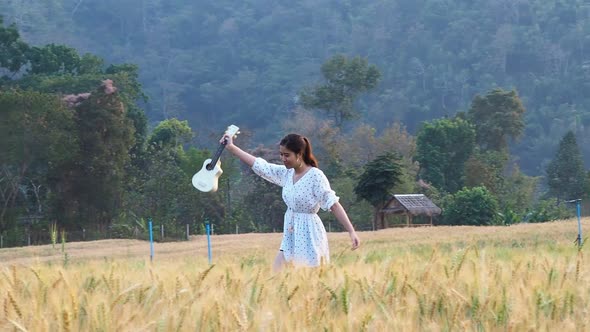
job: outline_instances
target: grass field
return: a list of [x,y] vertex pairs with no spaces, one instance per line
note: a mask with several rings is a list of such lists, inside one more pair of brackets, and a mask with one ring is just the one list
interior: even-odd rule
[[[363,242],[360,250],[350,251],[347,233],[329,233],[332,263],[324,267],[312,269],[289,269],[278,274],[271,273],[270,266],[280,241],[280,234],[212,235],[213,265],[208,264],[206,237],[198,236],[184,242],[155,244],[155,258],[150,262],[149,242],[127,240],[111,240],[66,244],[63,253],[61,245],[0,249],[0,331],[586,331],[590,330],[590,263],[586,246],[579,251],[573,242],[577,235],[577,220],[570,220],[543,224],[526,224],[507,227],[448,227],[402,228],[358,233]],[[582,229],[590,231],[590,219],[584,219]]]

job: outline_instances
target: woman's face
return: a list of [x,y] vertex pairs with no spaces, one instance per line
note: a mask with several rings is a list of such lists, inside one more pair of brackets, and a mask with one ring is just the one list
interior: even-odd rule
[[298,166],[301,161],[299,156],[292,151],[281,145],[279,149],[280,155],[281,160],[287,168],[293,168]]

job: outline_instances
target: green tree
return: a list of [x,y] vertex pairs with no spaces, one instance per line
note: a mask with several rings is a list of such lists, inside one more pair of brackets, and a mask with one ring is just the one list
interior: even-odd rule
[[225,211],[222,202],[222,196],[218,193],[204,194],[197,191],[192,185],[190,179],[209,155],[207,151],[191,147],[185,152],[183,146],[193,135],[192,130],[185,121],[174,119],[160,121],[147,139],[149,143],[146,150],[142,171],[139,178],[135,179],[133,188],[129,188],[125,194],[125,209],[134,212],[123,218],[119,218],[118,226],[127,229],[134,227],[135,222],[133,215],[141,216],[146,219],[151,218],[158,225],[165,225],[167,235],[178,239],[188,223],[193,231],[206,218],[216,226],[216,232],[223,231],[217,226],[222,223]]
[[500,151],[506,150],[510,139],[516,139],[521,135],[524,129],[524,122],[523,117],[525,109],[520,99],[515,90],[507,91],[500,89],[494,89],[485,96],[476,96],[473,101],[467,115],[469,121],[474,124],[476,132],[476,140],[480,147],[485,151],[489,150]]
[[349,59],[342,55],[336,55],[325,62],[321,67],[321,71],[326,83],[312,88],[304,89],[300,94],[301,103],[305,108],[324,110],[333,117],[338,126],[342,125],[343,121],[357,117],[358,113],[355,109],[354,104],[357,98],[363,93],[376,87],[381,75],[379,71],[375,65],[369,65],[366,59],[359,57]]
[[421,178],[430,183],[440,190],[452,193],[463,187],[463,181],[465,165],[466,161],[470,158],[475,146],[475,131],[472,125],[468,122],[459,118],[445,119],[436,120],[430,123],[425,123],[418,133],[416,141],[417,146],[415,160],[419,162],[420,166],[420,170],[419,174]]
[[501,195],[498,195],[498,201],[501,208],[506,212],[511,211],[519,217],[518,222],[525,218],[524,217],[527,211],[531,209],[535,201],[541,177],[534,177],[528,176],[520,171],[520,169],[515,165],[511,171],[510,174],[504,177],[504,188],[502,191]]
[[15,24],[5,27],[3,23],[3,17],[0,15],[0,69],[2,68],[6,69],[13,74],[19,71],[27,62],[27,53],[29,50],[29,45],[20,39],[20,35]]
[[88,53],[87,53],[80,57],[79,64],[77,70],[77,74],[81,75],[92,74],[97,74],[102,73],[104,65],[104,60],[98,56]]
[[403,175],[403,171],[400,162],[400,158],[397,154],[391,153],[387,153],[379,156],[365,165],[364,170],[359,179],[357,184],[354,189],[356,195],[368,201],[374,208],[373,229],[380,229],[384,228],[384,221],[380,212],[386,203],[392,196],[394,187],[400,183]]
[[483,152],[477,149],[465,163],[464,176],[464,186],[469,187],[485,187],[495,195],[500,196],[503,192],[505,181],[504,169],[508,159],[508,155],[506,151],[487,151]]
[[[2,162],[1,190],[11,208],[13,218],[29,213],[29,203],[34,200],[47,218],[52,218],[70,228],[91,225],[104,229],[124,205],[123,193],[137,189],[140,177],[145,176],[145,140],[147,121],[144,112],[137,106],[137,102],[146,101],[138,76],[138,66],[129,64],[111,65],[104,70],[104,61],[99,57],[88,53],[80,57],[75,49],[62,45],[50,44],[45,46],[29,47],[21,41],[15,26],[5,27],[0,23],[0,53],[2,74],[9,73],[17,74],[3,80],[2,92],[9,91],[15,94],[25,94],[30,101],[12,105],[8,99],[2,110],[7,112],[3,116],[6,137],[1,140],[8,148],[2,151],[8,155],[24,146],[27,155],[32,154],[35,158],[22,158],[16,163]],[[18,188],[18,195],[9,195],[6,188]],[[33,91],[46,97],[40,97],[20,90]],[[38,149],[35,142],[42,142],[43,149]],[[19,121],[19,116],[24,117],[24,121]],[[17,144],[20,137],[23,144]],[[101,83],[101,88],[95,89]]]
[[159,224],[164,224],[171,230],[187,224],[195,225],[195,222],[203,222],[203,216],[207,217],[211,222],[217,224],[223,220],[224,213],[222,200],[219,194],[215,193],[205,195],[199,192],[192,186],[191,181],[192,174],[187,174],[181,167],[185,158],[185,154],[179,150],[168,147],[157,147],[152,145],[148,149],[148,165],[145,177],[137,189],[140,194],[136,199],[135,206],[137,214],[151,218]]
[[557,151],[553,159],[546,168],[547,182],[549,189],[549,195],[561,199],[574,199],[581,198],[584,194],[584,185],[586,174],[581,154],[573,131],[568,131],[561,140]]
[[572,208],[572,206],[567,204],[563,204],[556,198],[548,198],[537,201],[532,208],[532,210],[526,217],[526,222],[537,223],[546,222],[550,221],[559,220],[564,220],[572,218],[576,215],[575,208]]
[[122,197],[126,172],[125,167],[130,159],[129,152],[134,144],[134,129],[132,121],[126,116],[126,110],[113,82],[107,79],[101,86],[90,93],[82,96],[82,100],[75,104],[77,135],[79,139],[79,154],[76,159],[68,168],[63,170],[61,181],[63,185],[63,192],[61,204],[61,213],[71,225],[83,223],[95,226],[100,230],[105,230],[116,216],[122,203]]
[[476,187],[472,188],[465,188],[452,195],[449,195],[443,207],[443,216],[442,223],[448,225],[469,225],[476,226],[495,225],[500,221],[498,211],[499,213],[498,204],[494,196],[484,187]]
[[[77,141],[74,124],[74,113],[66,108],[58,96],[31,91],[11,90],[0,92],[0,234],[7,229],[17,216],[33,212],[47,217],[50,212],[45,210],[51,206],[48,197],[50,193],[56,194],[56,187],[52,180],[60,171],[60,167],[71,160],[77,151]],[[28,211],[25,200],[30,188],[37,199],[35,211]],[[39,189],[44,195],[40,196]]]
[[147,142],[151,145],[176,149],[178,148],[183,149],[183,145],[189,142],[193,135],[193,133],[187,121],[179,121],[178,119],[172,118],[173,119],[168,119],[161,122],[155,127]]
[[49,44],[44,46],[31,48],[28,55],[28,59],[30,63],[30,67],[29,71],[33,74],[44,74],[48,75],[67,74],[76,74],[80,69],[81,59],[76,50],[64,45]]
[[355,129],[345,135],[341,135],[343,138],[333,144],[334,148],[338,149],[342,160],[341,164],[343,171],[338,177],[355,176],[352,174],[360,174],[360,170],[364,165],[378,156],[391,152],[395,153],[400,157],[399,164],[403,170],[403,174],[400,178],[400,182],[395,188],[400,192],[413,192],[416,181],[416,176],[418,172],[418,164],[413,159],[416,148],[415,138],[408,133],[405,128],[398,123],[394,123],[383,130],[378,137],[376,128],[358,122]]

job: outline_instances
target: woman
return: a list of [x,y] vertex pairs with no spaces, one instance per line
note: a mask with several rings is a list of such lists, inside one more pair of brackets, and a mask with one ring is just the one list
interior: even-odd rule
[[284,226],[283,237],[280,248],[273,265],[273,271],[280,271],[287,262],[299,266],[318,266],[329,261],[329,252],[327,236],[322,222],[317,214],[320,207],[324,210],[330,210],[349,233],[352,243],[352,250],[358,248],[360,241],[345,211],[323,172],[318,167],[318,163],[312,152],[312,145],[306,137],[296,134],[290,134],[281,139],[279,150],[283,165],[271,164],[261,158],[257,158],[234,145],[232,136],[224,135],[220,142],[226,142],[226,149],[252,168],[255,173],[267,180],[282,187],[282,197],[288,208],[284,217]]

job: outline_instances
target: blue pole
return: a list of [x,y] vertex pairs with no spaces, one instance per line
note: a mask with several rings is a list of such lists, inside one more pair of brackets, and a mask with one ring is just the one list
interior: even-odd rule
[[578,239],[577,237],[578,246],[581,247],[582,245],[582,237],[581,218],[581,201],[579,198],[576,202],[577,211],[578,225]]
[[209,264],[213,263],[212,262],[211,244],[210,239],[210,224],[208,223],[206,223],[206,230],[208,246],[208,256]]
[[150,217],[149,222],[149,230],[150,248],[150,261],[153,261],[154,252],[153,239],[153,234],[152,221]]

